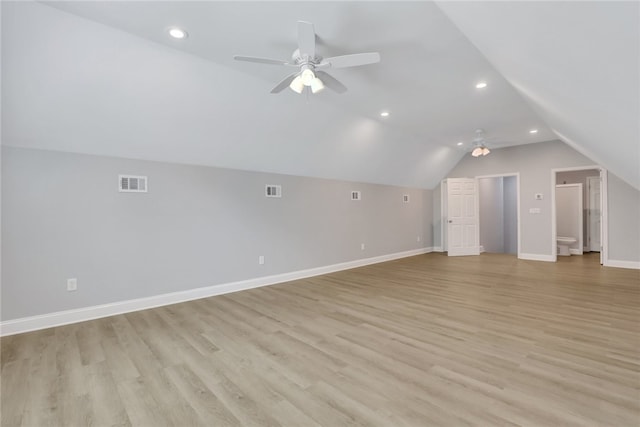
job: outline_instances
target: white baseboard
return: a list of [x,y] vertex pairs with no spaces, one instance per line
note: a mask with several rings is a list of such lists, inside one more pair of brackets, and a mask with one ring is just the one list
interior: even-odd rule
[[583,251],[579,249],[568,248],[571,255],[583,255]]
[[485,251],[484,246],[482,245],[479,246],[479,251],[480,253],[484,253]]
[[611,260],[607,260],[604,262],[604,266],[611,267],[623,268],[634,269],[640,269],[640,262],[633,261]]
[[556,261],[552,255],[541,254],[521,253],[518,256],[519,259],[527,260],[542,261],[550,262],[554,262]]
[[443,248],[444,247],[439,246],[438,247],[434,247],[432,248],[432,252],[445,252]]
[[433,248],[427,247],[418,249],[314,268],[217,285],[164,294],[148,297],[51,313],[0,322],[0,336],[6,336],[95,319],[198,299],[296,280],[393,260],[432,252]]

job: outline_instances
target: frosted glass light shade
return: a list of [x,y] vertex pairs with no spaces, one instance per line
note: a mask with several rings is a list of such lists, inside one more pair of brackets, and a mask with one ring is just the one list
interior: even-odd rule
[[319,78],[315,77],[311,83],[311,90],[314,94],[319,92],[323,90],[324,88],[325,87],[323,83]]
[[472,151],[471,155],[474,157],[478,157],[482,155],[482,147],[477,147]]
[[298,76],[294,78],[294,80],[290,83],[289,87],[295,92],[299,94],[301,94],[304,88],[304,85],[301,76]]
[[313,82],[316,77],[311,69],[308,68],[303,70],[300,76],[302,80],[302,83],[306,86],[311,86]]

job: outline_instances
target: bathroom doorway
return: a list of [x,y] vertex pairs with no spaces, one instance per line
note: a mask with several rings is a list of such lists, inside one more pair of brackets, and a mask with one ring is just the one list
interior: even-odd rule
[[[583,167],[560,169],[553,169],[552,174],[553,197],[552,204],[552,253],[555,260],[557,260],[558,252],[558,236],[573,238],[580,242],[579,247],[575,244],[570,245],[571,254],[577,255],[582,253],[599,252],[599,261],[602,265],[607,255],[607,225],[606,220],[607,216],[606,189],[607,174],[605,170],[597,166]],[[574,232],[575,236],[563,236],[559,229],[559,221],[565,221],[565,219],[558,220],[559,210],[558,212],[559,203],[565,203],[557,200],[556,190],[557,186],[567,186],[581,183],[582,191],[581,214],[579,231]]]

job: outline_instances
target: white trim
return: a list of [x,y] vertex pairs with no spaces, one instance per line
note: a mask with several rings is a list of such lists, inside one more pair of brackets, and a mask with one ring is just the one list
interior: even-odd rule
[[432,252],[433,247],[426,247],[417,249],[314,268],[222,284],[130,300],[75,309],[16,319],[0,322],[0,336],[5,336],[90,320],[193,300],[271,285],[284,282],[306,278],[354,268]]
[[606,264],[607,267],[628,268],[629,269],[640,269],[640,261],[634,261],[612,260],[608,260]]
[[438,247],[433,247],[432,252],[445,252],[442,246],[436,246]]
[[583,251],[582,251],[579,249],[569,248],[569,251],[571,255],[583,255]]
[[520,253],[518,256],[519,259],[528,260],[539,261],[554,262],[556,261],[556,257],[552,255],[542,254]]
[[480,253],[484,253],[485,251],[485,249],[483,245],[480,245],[479,247],[479,251]]

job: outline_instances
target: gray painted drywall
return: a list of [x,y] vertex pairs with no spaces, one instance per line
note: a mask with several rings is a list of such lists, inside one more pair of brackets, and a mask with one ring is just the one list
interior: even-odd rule
[[502,177],[504,190],[503,199],[504,237],[504,253],[517,254],[517,233],[518,229],[517,224],[517,178],[513,176]]
[[[492,150],[489,156],[477,158],[466,156],[457,164],[447,176],[451,178],[499,174],[520,173],[521,252],[525,254],[552,256],[552,246],[551,229],[552,225],[551,210],[551,173],[552,169],[595,165],[593,161],[573,149],[561,141],[550,141],[541,143]],[[609,172],[608,199],[609,213],[608,223],[609,231],[609,259],[623,261],[640,262],[640,220],[640,192]],[[529,208],[540,208],[540,214],[529,214]],[[543,200],[534,200],[535,193],[543,193]]]
[[[425,232],[425,224],[431,224],[431,191],[427,190],[165,163],[38,150],[2,147],[2,320],[6,320],[156,295],[311,268],[432,246],[431,231]],[[118,174],[145,175],[149,177],[149,192],[145,194],[121,193],[117,191]],[[281,184],[283,197],[279,199],[264,197],[265,184]],[[78,278],[78,291],[66,292],[66,278]],[[350,201],[350,190],[362,191],[362,201]],[[258,255],[265,255],[265,265],[258,265]],[[410,194],[410,203],[403,203],[402,194]]]
[[491,178],[482,178],[478,180],[479,228],[479,232],[480,244],[483,248],[485,252],[494,253],[504,253],[504,205],[503,182],[502,177],[493,177]]
[[442,235],[443,231],[442,204],[442,182],[434,188],[432,195],[433,199],[433,208],[432,212],[433,218],[433,247],[439,250],[443,250],[443,239]]
[[609,259],[636,262],[640,262],[640,192],[629,184],[613,174],[608,173],[608,198],[609,228],[608,232],[609,242]]
[[422,206],[423,228],[423,232],[422,241],[425,247],[433,247],[433,205],[433,190],[423,189],[422,192]]

